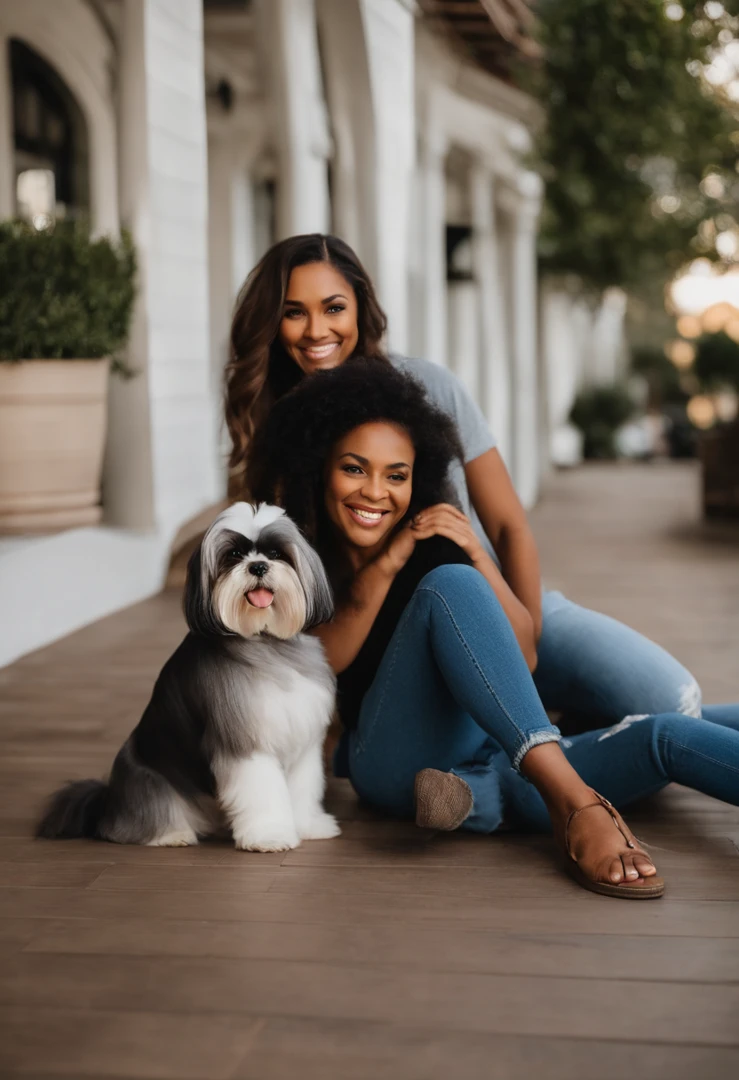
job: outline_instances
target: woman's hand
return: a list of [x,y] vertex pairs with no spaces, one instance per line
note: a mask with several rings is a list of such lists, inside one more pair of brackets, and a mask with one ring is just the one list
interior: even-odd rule
[[460,510],[449,504],[441,503],[421,511],[413,520],[410,527],[417,542],[435,535],[444,536],[458,545],[469,556],[474,566],[486,560],[487,555],[480,540],[467,517]]
[[402,528],[389,542],[386,548],[376,559],[376,563],[389,577],[394,578],[406,563],[412,554],[416,543],[421,538],[416,535],[411,522]]

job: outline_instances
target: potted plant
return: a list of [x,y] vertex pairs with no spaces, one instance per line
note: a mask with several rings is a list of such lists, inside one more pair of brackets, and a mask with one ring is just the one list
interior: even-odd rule
[[591,387],[581,390],[571,408],[569,419],[583,434],[583,451],[585,459],[613,459],[618,457],[615,438],[618,428],[629,420],[635,411],[635,406],[626,387],[618,384],[614,385]]
[[92,239],[82,224],[60,223],[41,231],[22,221],[0,222],[0,533],[39,532],[95,523],[101,518],[100,483],[107,419],[107,379],[111,365],[125,372],[116,355],[127,339],[135,294],[135,252],[127,234],[116,242],[107,238]]
[[[703,509],[706,517],[739,519],[739,419],[729,423],[718,424],[701,434],[699,449],[702,469]],[[697,344],[694,372],[705,392],[729,390],[739,394],[739,344],[723,332],[703,336]]]

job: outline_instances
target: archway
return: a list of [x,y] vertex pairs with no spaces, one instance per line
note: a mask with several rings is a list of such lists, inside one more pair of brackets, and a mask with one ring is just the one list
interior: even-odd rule
[[9,42],[12,85],[15,213],[29,218],[41,228],[55,218],[76,218],[89,215],[90,199],[88,132],[82,111],[70,90],[51,65],[21,40],[14,39]]

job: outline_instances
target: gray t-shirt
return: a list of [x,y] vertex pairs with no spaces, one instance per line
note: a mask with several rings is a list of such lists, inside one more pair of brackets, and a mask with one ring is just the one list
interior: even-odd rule
[[496,446],[496,441],[480,409],[453,373],[447,369],[426,360],[390,354],[390,360],[396,369],[411,376],[423,385],[431,401],[454,420],[461,440],[464,457],[464,462],[455,462],[450,471],[450,480],[456,492],[460,507],[467,516],[489,552],[494,554],[491,544],[474,509],[470,503],[463,466]]

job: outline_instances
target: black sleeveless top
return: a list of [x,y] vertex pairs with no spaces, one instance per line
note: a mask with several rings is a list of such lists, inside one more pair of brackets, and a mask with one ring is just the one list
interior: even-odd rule
[[356,726],[363,698],[372,683],[395,630],[406,607],[422,579],[432,570],[442,565],[455,564],[472,565],[470,558],[456,543],[444,537],[434,536],[417,543],[413,553],[395,578],[365,641],[352,663],[337,676],[339,714],[345,729],[352,729]]

